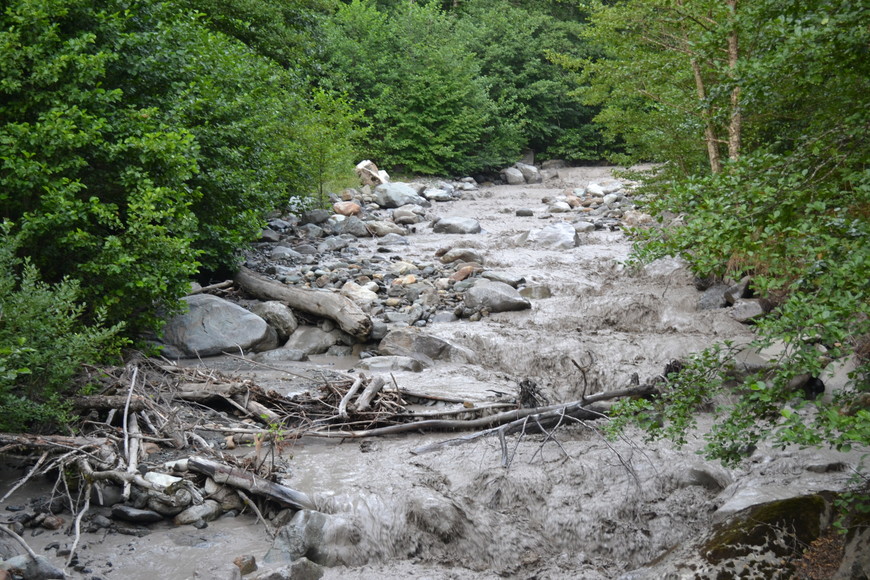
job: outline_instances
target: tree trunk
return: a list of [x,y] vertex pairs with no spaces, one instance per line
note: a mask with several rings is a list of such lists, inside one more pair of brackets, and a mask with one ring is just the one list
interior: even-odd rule
[[283,302],[291,308],[334,320],[342,330],[358,338],[365,339],[370,335],[373,321],[356,304],[346,297],[332,291],[297,288],[267,279],[243,267],[234,278],[235,282],[247,292],[263,300],[275,300]]
[[729,73],[734,85],[731,92],[730,105],[729,137],[728,142],[730,160],[735,162],[739,159],[741,147],[742,115],[740,104],[741,87],[737,80],[737,68],[739,56],[739,40],[736,21],[737,0],[728,0],[728,5],[731,12],[731,28],[728,38],[728,51]]
[[702,116],[705,128],[704,133],[708,157],[712,173],[717,174],[721,172],[721,164],[718,147],[718,142],[710,111],[710,106],[706,102],[707,98],[705,86],[701,71],[700,65],[696,59],[692,57],[691,62],[696,89],[697,96],[702,107]]

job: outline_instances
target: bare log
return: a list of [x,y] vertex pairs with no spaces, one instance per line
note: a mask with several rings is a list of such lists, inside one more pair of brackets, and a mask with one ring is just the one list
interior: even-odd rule
[[173,395],[175,398],[187,401],[198,402],[203,402],[218,398],[228,398],[246,392],[250,385],[242,382],[218,383],[182,383],[178,385],[178,389]]
[[215,482],[226,484],[246,490],[258,495],[262,495],[296,509],[306,509],[313,510],[317,508],[314,503],[306,494],[276,483],[263,479],[241,469],[193,455],[188,461],[188,469],[210,476]]
[[607,409],[603,407],[592,407],[591,403],[617,398],[633,396],[644,396],[657,392],[655,385],[643,385],[641,386],[595,394],[579,401],[536,408],[518,409],[470,420],[458,420],[436,419],[405,423],[366,430],[356,431],[324,431],[310,430],[292,434],[329,438],[360,438],[416,431],[436,431],[482,429],[500,426],[533,415],[554,412],[558,414],[571,410],[575,418],[596,419],[605,416]]
[[[99,410],[123,409],[127,402],[127,395],[90,395],[73,397],[71,401],[73,408],[79,411],[94,409]],[[133,396],[130,398],[129,409],[133,411],[141,411],[148,408],[148,399],[140,396]]]
[[354,302],[338,293],[324,290],[292,287],[263,277],[244,267],[236,274],[234,281],[248,293],[265,300],[277,300],[283,302],[291,308],[334,320],[342,330],[358,338],[368,338],[372,329],[372,320]]
[[275,424],[280,423],[282,419],[280,415],[264,405],[251,399],[246,399],[240,395],[235,395],[231,400],[235,402],[258,419],[267,424]]
[[360,396],[357,403],[357,411],[360,412],[367,410],[373,399],[381,390],[384,386],[385,382],[383,378],[379,376],[374,376],[371,381],[366,387]]
[[356,379],[341,400],[338,407],[338,415],[342,418],[347,418],[347,408],[350,401],[357,392],[365,379],[365,376],[361,374]]
[[210,285],[193,290],[187,294],[190,296],[216,290],[224,289],[232,287],[234,281],[230,280],[226,280],[226,281]]

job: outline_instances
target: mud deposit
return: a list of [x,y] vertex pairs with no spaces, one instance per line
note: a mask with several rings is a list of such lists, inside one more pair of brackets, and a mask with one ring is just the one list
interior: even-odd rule
[[[502,446],[494,438],[414,456],[412,450],[424,444],[449,439],[453,434],[404,435],[360,441],[300,440],[285,448],[291,476],[285,483],[311,495],[335,523],[325,548],[337,565],[324,569],[326,579],[363,579],[616,578],[647,563],[708,527],[717,508],[745,490],[839,489],[849,474],[808,472],[806,466],[840,461],[840,455],[819,451],[777,453],[761,449],[745,467],[729,472],[695,454],[703,443],[700,435],[681,451],[662,443],[646,444],[639,433],[615,442],[606,441],[591,423],[570,422],[551,435],[509,436],[506,446],[513,455],[509,468],[502,467]],[[635,373],[643,381],[662,372],[666,363],[719,340],[749,341],[752,331],[731,319],[725,310],[697,311],[698,295],[686,270],[676,261],[664,260],[635,271],[624,266],[631,244],[621,231],[600,230],[581,235],[582,245],[570,250],[549,250],[518,241],[519,235],[563,218],[547,212],[541,198],[611,178],[608,168],[573,168],[540,185],[482,187],[471,199],[432,205],[437,215],[471,217],[480,221],[484,232],[474,235],[441,235],[424,224],[399,251],[405,257],[432,260],[439,247],[466,245],[484,254],[487,268],[525,277],[529,283],[549,287],[550,297],[532,300],[531,310],[494,314],[476,322],[464,321],[429,325],[426,330],[473,350],[477,364],[443,364],[418,373],[395,372],[395,382],[409,389],[460,396],[472,403],[498,400],[498,392],[514,395],[520,380],[533,379],[554,403],[580,399],[585,381],[571,359],[587,365],[585,393],[628,387]],[[260,563],[272,543],[251,517],[244,516],[212,522],[207,528],[156,526],[148,537],[87,535],[81,558],[91,571],[80,576],[137,580],[231,577],[207,571],[213,566],[228,566],[237,555],[253,554]],[[256,371],[236,359],[205,361],[229,371],[254,374],[257,381],[291,392],[294,380],[278,371]],[[339,371],[351,361],[325,359],[286,367],[296,374],[313,374],[323,367]],[[62,532],[46,532],[36,537],[26,537],[39,552],[51,542],[71,542]],[[375,252],[375,241],[361,241],[361,252]],[[516,217],[519,208],[533,209],[532,217]],[[33,490],[16,494],[7,504],[19,502]]]

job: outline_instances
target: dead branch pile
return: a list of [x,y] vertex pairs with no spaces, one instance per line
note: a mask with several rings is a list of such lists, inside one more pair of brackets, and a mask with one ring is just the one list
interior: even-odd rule
[[[380,376],[340,375],[312,384],[306,392],[291,397],[261,388],[251,381],[207,371],[170,365],[146,358],[120,368],[92,369],[87,381],[93,394],[72,399],[72,405],[83,418],[77,436],[0,434],[0,456],[26,451],[40,456],[27,474],[0,501],[4,501],[14,490],[37,475],[58,474],[47,513],[68,511],[75,515],[68,531],[76,537],[67,564],[74,560],[79,535],[89,524],[85,516],[92,503],[115,506],[112,511],[118,532],[131,533],[127,525],[173,517],[175,523],[201,525],[227,511],[250,509],[271,529],[262,511],[316,509],[316,503],[307,495],[281,484],[281,447],[301,437],[362,438],[414,431],[476,431],[468,435],[415,450],[415,454],[496,434],[501,439],[505,466],[509,464],[505,436],[512,433],[543,432],[550,438],[555,427],[573,421],[594,420],[606,416],[605,399],[650,395],[657,389],[653,384],[593,395],[565,404],[544,406],[532,383],[522,383],[517,402],[476,404],[459,399],[409,392]],[[10,530],[19,534],[24,526],[46,525],[46,513],[10,522]]]

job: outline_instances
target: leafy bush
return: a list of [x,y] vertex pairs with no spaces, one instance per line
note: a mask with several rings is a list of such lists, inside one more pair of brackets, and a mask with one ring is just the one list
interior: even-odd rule
[[68,279],[52,286],[42,282],[35,266],[26,260],[22,263],[14,258],[14,247],[7,234],[0,236],[0,409],[0,431],[18,431],[41,424],[62,424],[67,421],[69,410],[62,398],[69,393],[71,380],[80,369],[81,363],[97,361],[117,351],[122,343],[116,338],[121,326],[85,325],[82,320],[84,305],[79,301],[80,293],[78,283]]

